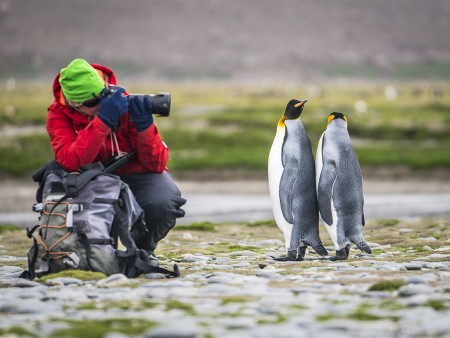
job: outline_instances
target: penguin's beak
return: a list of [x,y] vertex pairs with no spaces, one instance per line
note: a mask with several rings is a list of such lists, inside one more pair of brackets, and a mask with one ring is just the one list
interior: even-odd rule
[[306,99],[304,100],[303,100],[294,105],[295,108],[298,108],[302,106],[307,102],[309,101]]

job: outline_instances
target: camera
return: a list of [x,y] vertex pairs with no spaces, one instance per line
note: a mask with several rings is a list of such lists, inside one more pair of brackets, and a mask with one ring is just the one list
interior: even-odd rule
[[[135,97],[140,99],[142,101],[145,96],[149,97],[153,105],[153,114],[157,116],[161,116],[168,117],[170,113],[171,97],[171,93],[162,93],[151,94],[134,94],[128,93],[128,100]],[[114,92],[121,87],[113,85],[109,85],[110,94]]]

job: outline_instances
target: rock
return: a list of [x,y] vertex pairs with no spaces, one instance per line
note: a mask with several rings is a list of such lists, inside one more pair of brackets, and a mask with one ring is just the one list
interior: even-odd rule
[[431,237],[419,238],[418,239],[418,240],[423,241],[434,241],[438,240],[434,237],[430,236]]
[[240,251],[235,251],[228,254],[228,256],[232,256],[230,257],[237,256],[253,256],[257,255],[257,253],[253,251],[247,250],[244,250]]
[[108,277],[100,280],[96,283],[97,287],[102,288],[107,288],[121,286],[130,285],[131,283],[129,279],[124,275],[119,273],[120,274],[115,274],[111,275]]
[[398,289],[398,292],[401,297],[408,297],[421,294],[431,294],[435,291],[434,290],[433,288],[427,285],[423,284],[408,284],[403,286]]
[[423,277],[419,276],[409,276],[404,279],[404,280],[406,284],[426,284],[426,281]]
[[198,338],[197,333],[193,332],[187,332],[183,329],[177,329],[175,326],[170,328],[166,328],[156,329],[149,333],[144,336],[146,338]]
[[210,257],[202,255],[197,254],[197,255],[188,254],[184,254],[183,257],[183,261],[186,262],[208,262],[212,260]]
[[49,279],[45,281],[45,285],[50,286],[54,286],[73,285],[83,285],[83,281],[82,281],[79,279],[75,278],[61,277],[62,278],[57,278]]
[[406,269],[407,270],[421,270],[422,268],[422,264],[418,263],[404,263],[403,265]]
[[147,273],[149,274],[145,274],[143,277],[147,279],[164,279],[165,277],[165,275],[161,273]]

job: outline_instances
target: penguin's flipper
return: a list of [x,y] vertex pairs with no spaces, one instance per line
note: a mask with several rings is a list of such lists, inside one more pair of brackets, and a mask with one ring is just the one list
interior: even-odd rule
[[318,189],[317,191],[319,208],[321,217],[327,225],[333,224],[332,206],[332,202],[333,186],[336,179],[336,165],[334,161],[326,161],[323,165],[318,184]]
[[294,222],[292,210],[292,201],[294,189],[293,188],[295,183],[298,178],[298,175],[295,169],[290,169],[288,165],[284,169],[280,180],[279,191],[280,204],[283,216],[288,223],[293,224]]

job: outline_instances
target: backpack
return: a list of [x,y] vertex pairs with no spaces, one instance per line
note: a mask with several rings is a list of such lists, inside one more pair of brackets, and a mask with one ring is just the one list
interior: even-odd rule
[[[41,202],[34,205],[33,210],[39,213],[39,224],[27,230],[27,236],[33,239],[33,244],[28,253],[28,269],[23,277],[31,279],[64,270],[73,269],[102,272],[107,275],[122,273],[129,277],[136,277],[144,273],[159,272],[169,278],[181,276],[176,264],[173,271],[159,267],[158,260],[150,260],[148,252],[137,247],[132,237],[132,232],[141,233],[147,231],[144,219],[144,213],[135,199],[128,185],[121,181],[119,176],[107,173],[101,167],[87,170],[81,173],[68,173],[62,170],[51,170],[46,173],[40,187],[41,197],[36,199]],[[119,250],[119,240],[126,250]]]

